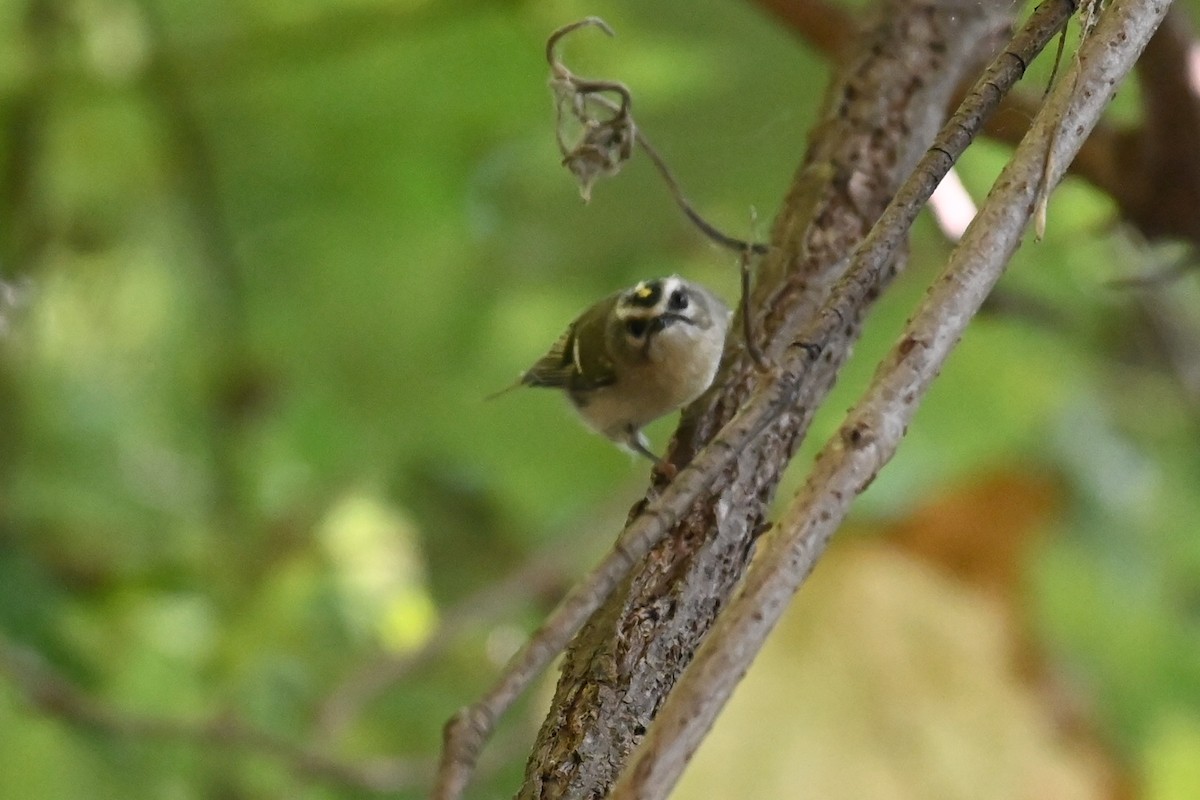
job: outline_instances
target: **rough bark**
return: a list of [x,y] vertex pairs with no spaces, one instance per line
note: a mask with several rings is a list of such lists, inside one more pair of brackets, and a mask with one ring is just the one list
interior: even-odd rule
[[[1178,239],[1200,247],[1200,216],[1193,212],[1200,203],[1200,151],[1193,145],[1200,136],[1200,98],[1191,86],[1191,52],[1196,42],[1194,26],[1185,8],[1171,8],[1138,62],[1137,72],[1142,94],[1143,117],[1135,124],[1122,126],[1102,119],[1082,147],[1069,171],[1114,198],[1122,218],[1149,240]],[[850,36],[844,9],[823,0],[752,0],[818,52],[833,58],[847,46]],[[1041,102],[1037,92],[1007,95],[1002,111],[991,119],[986,132],[992,139],[1015,145],[1022,139]]]
[[818,455],[814,469],[765,542],[742,587],[699,650],[685,677],[675,688],[610,797],[614,800],[658,800],[665,798],[797,589],[807,577],[854,500],[893,456],[925,393],[1007,266],[1042,196],[1056,185],[1167,10],[1168,0],[1113,0],[1082,44],[1063,80],[1057,84],[1009,164],[1005,167],[942,273],[931,286],[890,353],[881,362],[868,389]]
[[[589,621],[568,650],[557,692],[528,764],[520,798],[603,797],[743,573],[780,476],[858,334],[864,306],[845,319],[838,341],[828,343],[806,377],[808,402],[788,410],[749,448],[744,449],[612,598]],[[771,233],[772,248],[761,265],[752,304],[764,351],[777,358],[821,305],[854,249],[930,142],[966,66],[976,63],[980,51],[995,51],[1008,24],[1005,11],[954,0],[891,0],[883,3],[831,84],[825,110]],[[668,456],[681,467],[730,420],[762,379],[738,340],[732,342],[718,386],[686,412]]]

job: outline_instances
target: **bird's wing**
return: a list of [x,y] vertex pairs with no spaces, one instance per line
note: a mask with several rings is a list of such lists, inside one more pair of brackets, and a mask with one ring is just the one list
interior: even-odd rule
[[[525,372],[521,381],[526,386],[561,388],[570,391],[586,391],[610,385],[617,380],[612,362],[603,353],[603,327],[606,317],[599,309],[585,314],[568,328],[547,353]],[[600,326],[601,330],[594,332],[590,329],[594,326]],[[585,346],[584,341],[593,343]]]
[[580,372],[573,358],[575,335],[575,327],[573,323],[559,338],[544,356],[539,359],[522,374],[521,384],[532,387],[565,388],[571,386],[573,377]]

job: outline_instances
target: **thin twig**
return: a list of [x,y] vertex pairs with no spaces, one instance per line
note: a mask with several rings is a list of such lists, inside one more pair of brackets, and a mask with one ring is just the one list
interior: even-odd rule
[[1060,31],[1053,61],[1051,67],[1050,75],[1047,79],[1046,86],[1039,103],[1043,105],[1049,96],[1060,68],[1065,49],[1068,32],[1068,26],[1064,26]]
[[767,381],[726,427],[681,470],[676,478],[631,521],[613,549],[589,575],[576,586],[505,667],[496,683],[479,701],[460,710],[446,725],[444,747],[433,796],[437,800],[454,800],[462,795],[480,751],[501,716],[628,574],[631,569],[691,507],[694,501],[738,454],[787,409],[806,402],[805,391],[815,391],[800,380],[806,367],[823,352],[834,359],[837,342],[854,310],[885,281],[884,268],[931,193],[1027,67],[1074,11],[1074,0],[1048,0],[1037,9],[1001,55],[992,63],[863,243],[850,270],[803,339],[785,351],[775,380]]
[[599,28],[610,37],[615,37],[615,32],[603,19],[597,16],[589,16],[573,23],[569,23],[553,31],[546,41],[546,57],[547,61],[556,74],[565,78],[572,74],[565,67],[557,54],[557,47],[559,43],[566,35],[584,27],[592,26]]
[[0,672],[31,707],[77,726],[117,736],[159,741],[168,739],[196,746],[214,746],[243,753],[253,753],[277,759],[298,775],[321,780],[346,788],[376,792],[394,792],[415,787],[428,779],[429,763],[402,759],[382,759],[368,763],[356,764],[335,759],[324,753],[278,737],[232,718],[222,717],[192,721],[142,715],[115,708],[92,697],[55,671],[34,651],[0,637]]
[[[1044,183],[1039,189],[1034,213],[1035,225],[1035,239],[1040,242],[1044,237],[1046,228],[1049,197],[1052,188]],[[1061,64],[1065,48],[1068,31],[1068,26],[1064,26],[1060,32],[1054,58],[1044,92],[1040,100],[1040,106],[1044,107],[1048,100]],[[1044,182],[1053,170],[1051,160],[1054,149],[1052,141],[1047,144],[1045,157],[1046,162],[1043,166],[1042,174]]]
[[635,140],[650,159],[666,184],[676,204],[696,227],[710,239],[723,247],[731,250],[761,254],[768,252],[770,246],[765,243],[744,241],[723,233],[702,217],[690,202],[663,158],[639,127],[635,132]]
[[610,796],[614,800],[657,800],[666,796],[766,637],[813,566],[852,503],[894,453],[921,399],[1018,246],[1029,219],[1040,181],[1046,143],[1054,141],[1057,168],[1049,183],[1054,186],[1108,103],[1118,82],[1129,70],[1169,6],[1169,0],[1114,0],[1090,38],[1082,44],[1070,76],[1054,92],[1068,99],[1048,105],[995,184],[993,190],[893,351],[882,363],[870,387],[835,436],[822,448],[812,474],[749,569],[744,589],[727,608],[665,704]]
[[[748,251],[760,255],[769,251],[770,245],[766,243],[745,241],[725,234],[704,218],[689,201],[665,160],[639,127],[634,126],[634,140],[650,159],[666,185],[675,203],[694,225],[708,238],[726,249],[743,252]],[[609,110],[618,110],[611,100],[599,95],[591,95],[588,99],[601,105]]]
[[[737,588],[787,466],[862,332],[864,318],[906,263],[905,253],[897,251],[869,294],[841,322],[839,333],[824,353],[814,348],[790,393],[800,401],[784,410],[736,458],[591,618],[567,648],[554,696],[528,759],[520,799],[606,796],[619,771],[715,619]],[[953,89],[967,73],[979,73],[978,52],[996,53],[1009,39],[1016,10],[1010,5],[934,0],[883,0],[857,25],[861,32],[843,66],[830,76],[825,98],[771,228],[771,250],[757,267],[752,306],[763,347],[772,362],[782,363],[784,349],[795,344],[805,322],[817,314],[848,263],[848,256],[872,225],[937,132]],[[778,376],[756,369],[742,343],[740,326],[734,327],[714,389],[684,411],[667,452],[673,463],[687,464],[756,393]],[[655,479],[649,493],[661,491],[667,483]]]
[[[1057,171],[1053,162],[1056,150],[1054,139],[1057,133],[1052,130],[1046,144],[1044,157],[1045,161],[1041,171],[1041,183],[1036,194],[1033,216],[1034,222],[1035,240],[1040,242],[1044,239],[1046,230],[1049,200],[1053,187],[1049,182],[1051,175]],[[1054,102],[1065,103],[1073,92],[1061,92],[1055,97],[1050,96],[1055,76],[1059,68],[1065,47],[1067,31],[1065,26],[1060,34],[1050,77],[1043,95],[1041,105],[1042,110],[1051,115],[1061,111],[1053,106]],[[1085,19],[1081,24],[1081,40],[1086,38],[1092,30],[1092,25],[1087,21],[1093,4],[1087,0],[1083,0],[1084,15]],[[1067,78],[1074,80],[1078,79],[1078,72],[1073,70]],[[1078,50],[1074,57],[1078,60]]]
[[[589,201],[592,184],[598,177],[615,175],[630,157],[629,144],[635,141],[647,155],[666,184],[675,202],[689,220],[707,237],[721,246],[736,251],[751,250],[756,253],[767,253],[768,246],[761,243],[748,243],[725,234],[710,223],[694,208],[665,160],[633,120],[631,112],[632,97],[628,88],[621,82],[580,78],[570,71],[558,56],[557,47],[565,35],[584,27],[598,27],[611,37],[616,34],[601,18],[592,16],[566,25],[554,31],[547,40],[546,56],[552,72],[551,84],[556,100],[556,139],[565,165],[576,175],[584,201]],[[564,134],[564,108],[569,110],[582,127],[583,132],[577,144],[569,145]],[[587,111],[588,103],[594,103],[613,113],[612,117],[599,120]],[[620,96],[619,104],[606,97],[605,92]]]
[[[1115,200],[1122,217],[1135,225],[1149,240],[1183,239],[1200,248],[1200,216],[1193,212],[1200,204],[1200,152],[1192,144],[1200,135],[1200,101],[1190,86],[1188,60],[1196,42],[1186,8],[1176,3],[1142,55],[1137,67],[1144,113],[1137,127],[1128,127],[1104,119],[1097,125],[1068,170]],[[771,12],[812,48],[833,61],[855,33],[842,8],[824,0],[750,0],[754,4]],[[994,141],[1017,145],[1042,101],[1031,94],[1014,93],[1008,96],[984,132]]]

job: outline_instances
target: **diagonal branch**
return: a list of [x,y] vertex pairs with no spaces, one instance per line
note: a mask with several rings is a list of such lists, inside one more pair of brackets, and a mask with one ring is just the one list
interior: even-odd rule
[[[550,86],[555,97],[556,139],[565,166],[575,175],[584,203],[589,202],[592,187],[598,178],[615,176],[631,157],[634,142],[644,151],[665,183],[675,203],[693,225],[716,244],[734,251],[764,253],[768,249],[763,244],[745,242],[722,232],[700,214],[688,198],[664,158],[636,124],[631,114],[632,96],[630,90],[618,81],[582,79],[567,68],[557,54],[557,46],[565,36],[584,27],[597,27],[610,36],[616,35],[609,25],[594,15],[561,27],[551,34],[546,45],[546,57],[551,69]],[[578,129],[573,145],[568,141],[566,126],[572,118]],[[599,105],[612,115],[605,118],[596,117],[592,112],[591,105]],[[619,102],[607,96],[617,95]]]
[[[884,3],[835,80],[826,113],[815,129],[807,158],[774,226],[771,251],[761,267],[756,300],[768,338],[763,349],[780,365],[779,375],[765,379],[735,341],[729,369],[713,394],[686,412],[669,457],[682,464],[744,403],[747,411],[777,400],[760,435],[736,453],[732,463],[583,629],[567,653],[557,694],[528,766],[521,798],[599,796],[608,790],[685,665],[739,581],[782,473],[857,338],[865,312],[897,273],[908,225],[897,225],[872,266],[855,275],[825,308],[831,289],[847,268],[845,255],[857,245],[933,137],[951,93],[981,49],[993,52],[1011,21],[1005,15],[988,15],[997,7],[949,2],[901,2]],[[1061,26],[1074,7],[1070,2],[1050,5],[1037,22],[1059,15],[1045,37]],[[1018,76],[1028,61],[1008,57],[1005,70]],[[819,317],[820,335],[805,333],[804,322]],[[927,193],[911,206],[914,216]],[[984,107],[995,97],[989,87]]]
[[[1193,212],[1200,204],[1200,151],[1192,145],[1200,138],[1200,97],[1192,86],[1191,52],[1198,43],[1186,11],[1178,7],[1169,12],[1136,65],[1143,99],[1143,119],[1140,124],[1124,128],[1101,119],[1081,147],[1069,171],[1114,199],[1123,218],[1131,223],[1149,240],[1178,238],[1200,247],[1200,216]],[[854,29],[845,22],[845,11],[822,0],[750,0],[782,22],[818,52],[835,59],[843,51]],[[1006,98],[1000,110],[987,125],[986,134],[992,139],[1014,145],[1021,141],[1041,102],[1031,95],[1015,93]]]
[[1107,162],[1098,160],[1083,176],[1115,197],[1124,218],[1130,221],[1149,239],[1182,238],[1200,247],[1200,169],[1200,150],[1195,145],[1200,139],[1200,95],[1194,85],[1193,55],[1198,45],[1192,23],[1179,6],[1170,10],[1137,64],[1144,111],[1141,126],[1122,131],[1108,151]]
[[[805,423],[817,398],[827,390],[845,354],[863,304],[876,296],[892,275],[887,254],[898,249],[906,232],[906,225],[895,228],[890,241],[877,240],[877,270],[858,275],[852,292],[819,318],[823,327],[817,339],[826,348],[818,361],[809,346],[787,348],[796,324],[780,301],[791,293],[792,308],[807,279],[822,277],[798,272],[821,246],[818,237],[831,237],[827,205],[806,198],[806,189],[816,179],[841,178],[835,183],[845,193],[850,187],[849,175],[814,157],[798,174],[797,188],[788,199],[788,208],[822,224],[810,229],[792,222],[786,213],[776,225],[775,242],[787,248],[763,272],[783,272],[782,279],[760,286],[760,301],[773,315],[777,357],[782,359],[776,379],[764,383],[747,402],[738,401],[738,392],[748,392],[755,370],[749,362],[731,368],[738,378],[723,381],[730,399],[715,398],[717,413],[734,417],[711,443],[702,449],[699,444],[721,425],[713,416],[688,415],[675,442],[676,453],[696,452],[694,459],[673,457],[674,462],[686,465],[675,480],[640,506],[611,554],[567,598],[508,665],[497,684],[479,702],[462,710],[447,726],[446,743],[434,798],[460,797],[479,751],[498,718],[528,683],[548,664],[582,623],[627,576],[633,564],[645,556],[666,531],[691,511],[694,501],[718,479],[728,480],[727,470],[742,471],[741,458],[757,450],[749,445],[791,408]],[[950,147],[964,147],[977,127],[1075,7],[1070,0],[1051,0],[1036,13],[1006,59],[976,102],[978,119],[968,120],[964,140]],[[758,496],[756,515],[769,499],[770,490],[750,490]],[[737,546],[747,553],[758,525],[748,518],[750,539]],[[691,523],[706,526],[706,518],[692,512]],[[689,551],[674,543],[670,550],[683,558]],[[915,215],[922,201],[916,200],[910,212]],[[841,259],[834,258],[830,268],[837,269]],[[833,115],[845,112],[835,106]]]
[[791,598],[812,569],[852,502],[869,484],[894,453],[922,397],[1010,260],[1028,223],[1046,163],[1056,166],[1044,184],[1055,186],[1165,13],[1170,0],[1114,0],[1080,50],[1069,72],[1057,86],[948,263],[863,396],[819,454],[812,474],[795,498],[748,573],[744,589],[723,614],[685,676],[668,699],[611,797],[622,800],[654,800],[665,797]]

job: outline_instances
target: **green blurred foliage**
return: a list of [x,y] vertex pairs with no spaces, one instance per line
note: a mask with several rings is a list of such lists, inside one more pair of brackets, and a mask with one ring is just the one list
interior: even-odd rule
[[[460,604],[543,551],[565,551],[562,581],[584,570],[613,534],[647,470],[576,425],[559,397],[533,392],[482,402],[537,357],[584,304],[643,277],[682,272],[734,298],[736,260],[705,243],[681,218],[643,157],[583,205],[557,161],[542,50],[545,33],[568,20],[599,13],[619,32],[616,41],[584,31],[565,50],[579,73],[624,79],[635,91],[638,118],[708,216],[736,235],[776,212],[820,105],[828,68],[767,18],[743,3],[691,4],[382,0],[16,0],[0,5],[0,121],[4,182],[0,189],[0,452],[0,631],[101,701],[131,713],[195,721],[230,715],[290,742],[316,741],[324,701],[365,663],[419,649]],[[1086,186],[1068,183],[1051,202],[1048,239],[1024,245],[1001,289],[1047,313],[998,313],[978,320],[932,392],[899,455],[860,504],[860,514],[895,518],[937,484],[1001,463],[1061,476],[1072,503],[1030,572],[1027,610],[1045,643],[1101,710],[1104,723],[1155,799],[1200,793],[1200,458],[1196,401],[1148,336],[1147,309],[1167,307],[1188,332],[1200,330],[1195,276],[1151,291],[1113,290],[1105,281],[1151,271],[1172,252],[1133,247],[1112,227],[1113,207]],[[293,773],[261,752],[98,733],[39,713],[13,685],[0,682],[0,797],[357,797],[355,791]],[[556,592],[519,592],[466,625],[435,659],[366,704],[320,748],[331,757],[433,759],[443,719],[485,685],[520,635],[543,615]],[[950,247],[928,218],[916,228],[908,273],[882,303],[790,478],[839,423]],[[512,790],[538,708],[527,704],[505,727],[480,795]],[[963,182],[981,198],[1007,151],[983,142],[961,164]],[[1121,90],[1120,115],[1136,115],[1133,90]],[[671,421],[650,429],[661,448]]]

